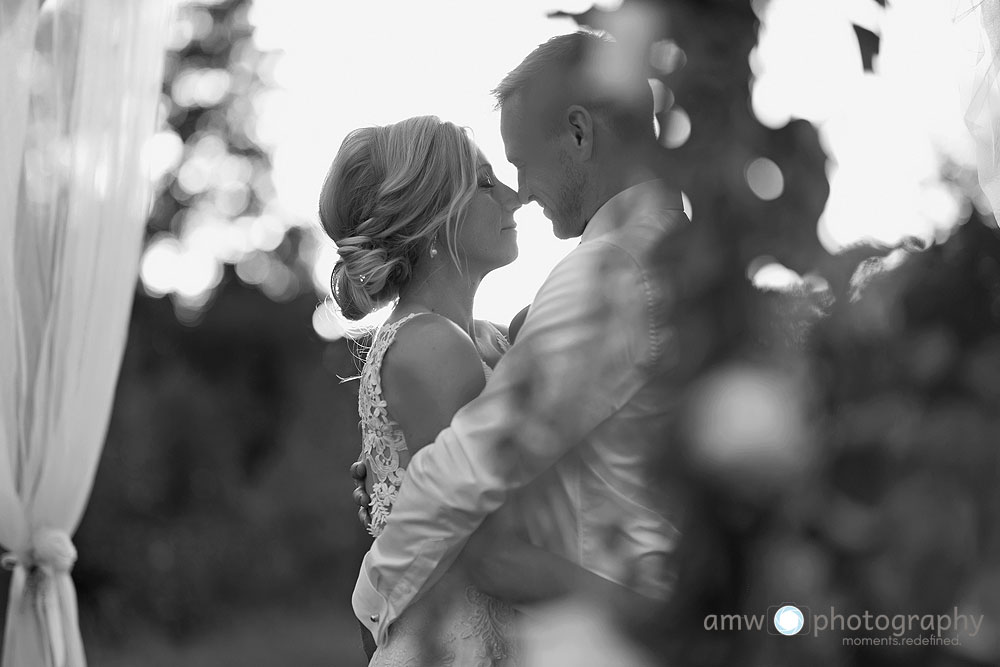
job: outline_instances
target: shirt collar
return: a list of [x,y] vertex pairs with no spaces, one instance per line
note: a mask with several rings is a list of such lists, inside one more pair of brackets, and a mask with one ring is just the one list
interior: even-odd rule
[[671,188],[662,179],[653,179],[628,188],[613,196],[598,209],[588,223],[581,237],[582,243],[612,231],[627,220],[668,210],[683,210],[679,193]]

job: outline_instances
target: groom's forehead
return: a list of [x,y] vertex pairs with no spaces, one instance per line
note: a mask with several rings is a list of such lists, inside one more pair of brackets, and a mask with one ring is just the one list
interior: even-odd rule
[[505,142],[519,143],[529,137],[534,136],[541,123],[542,115],[537,105],[520,95],[506,102],[501,110],[501,132]]
[[518,95],[506,100],[501,109],[501,131],[507,131],[518,128],[522,125],[524,117],[524,104],[522,100],[523,95]]

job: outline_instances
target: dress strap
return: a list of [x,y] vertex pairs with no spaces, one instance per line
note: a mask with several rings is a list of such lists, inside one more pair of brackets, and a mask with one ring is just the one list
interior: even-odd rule
[[428,311],[418,311],[420,312],[409,313],[398,320],[394,322],[383,325],[379,331],[380,335],[382,331],[393,331],[393,334],[406,323],[417,316],[429,314],[434,314]]

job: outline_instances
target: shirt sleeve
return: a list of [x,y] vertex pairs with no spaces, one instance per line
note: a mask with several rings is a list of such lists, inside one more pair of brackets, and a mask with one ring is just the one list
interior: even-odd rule
[[390,624],[447,570],[469,537],[487,515],[500,507],[510,492],[528,483],[580,442],[587,434],[619,410],[646,383],[656,350],[652,318],[652,292],[647,277],[632,254],[614,244],[595,239],[580,245],[556,267],[537,295],[517,341],[500,361],[482,394],[460,410],[432,444],[414,454],[386,527],[365,557],[353,597],[354,612],[382,646]]

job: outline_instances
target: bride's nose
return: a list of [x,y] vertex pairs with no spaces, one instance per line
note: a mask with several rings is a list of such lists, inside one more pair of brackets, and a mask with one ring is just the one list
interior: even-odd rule
[[505,184],[499,183],[501,194],[500,200],[503,207],[512,212],[523,206],[516,192]]

